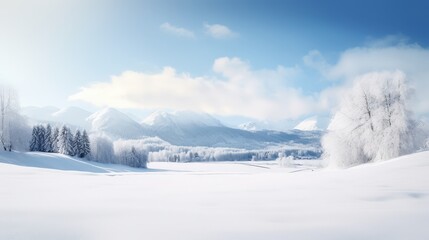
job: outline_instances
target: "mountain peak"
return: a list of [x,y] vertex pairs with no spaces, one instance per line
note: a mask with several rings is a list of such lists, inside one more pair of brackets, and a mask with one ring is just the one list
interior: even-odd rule
[[294,129],[304,131],[313,131],[320,130],[320,128],[318,126],[318,121],[317,117],[313,116],[315,117],[311,117],[304,120],[294,127]]
[[121,137],[132,138],[141,136],[143,131],[142,126],[125,114],[116,109],[112,108],[105,108],[88,117],[87,120],[92,125],[92,131],[102,131],[110,133],[114,137],[120,136]]
[[133,121],[132,119],[125,114],[116,109],[108,107],[109,108],[104,108],[94,113],[87,118],[87,121],[91,121],[93,123],[93,127],[94,127],[94,123],[98,123],[115,120],[120,120]]
[[158,111],[153,113],[145,119],[142,123],[152,126],[158,125],[162,126],[163,125],[171,125],[171,124],[184,126],[185,125],[210,126],[223,126],[223,124],[217,119],[210,115],[206,113],[189,111],[177,111],[169,113],[161,111]]

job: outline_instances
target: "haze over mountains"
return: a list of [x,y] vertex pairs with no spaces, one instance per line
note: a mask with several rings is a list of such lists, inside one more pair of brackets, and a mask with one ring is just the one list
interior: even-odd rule
[[145,137],[158,137],[173,145],[188,146],[226,147],[252,149],[263,148],[270,146],[285,145],[307,145],[314,146],[319,145],[321,133],[317,128],[302,129],[286,131],[282,131],[264,130],[256,128],[250,129],[238,129],[225,126],[221,121],[206,113],[200,113],[188,111],[177,111],[173,112],[157,111],[151,114],[142,121],[138,122],[128,115],[114,108],[106,108],[93,113],[77,107],[71,107],[63,109],[59,109],[54,107],[27,107],[22,110],[23,114],[27,116],[33,124],[42,123],[50,123],[56,125],[67,124],[76,127],[84,128],[94,133],[102,133],[114,139],[137,139]]
[[27,116],[32,124],[42,123],[65,124],[70,125],[74,127],[89,128],[87,119],[92,113],[88,111],[78,107],[69,107],[61,109],[56,107],[50,106],[44,107],[26,107],[22,108],[23,115]]

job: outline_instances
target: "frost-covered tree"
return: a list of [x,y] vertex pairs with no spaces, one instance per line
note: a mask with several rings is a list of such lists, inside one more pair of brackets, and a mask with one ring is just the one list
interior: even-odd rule
[[52,143],[52,137],[53,139],[52,132],[52,127],[48,124],[46,128],[42,125],[39,125],[33,126],[32,136],[31,137],[29,150],[31,151],[52,152],[53,152]]
[[33,126],[32,134],[30,144],[29,150],[32,151],[38,151],[38,126]]
[[73,156],[84,157],[90,154],[90,144],[88,136],[85,130],[82,136],[80,130],[77,130],[75,135],[72,134],[70,130],[67,126],[62,126],[61,131],[56,127],[52,130],[52,126],[48,124],[46,128],[42,125],[37,125],[33,127],[32,136],[30,142],[30,151],[53,152],[57,152],[68,155]]
[[73,147],[73,135],[68,127],[64,126],[63,126],[60,131],[59,134],[59,139],[58,143],[59,153],[67,155],[71,155],[70,156],[74,154]]
[[38,140],[37,141],[37,151],[45,152],[45,144],[46,130],[44,126],[43,125],[39,125],[38,127],[37,136]]
[[44,148],[45,152],[53,152],[52,145],[52,128],[50,124],[47,124],[44,139]]
[[83,130],[82,137],[82,150],[80,156],[82,158],[89,156],[91,152],[90,143],[90,141],[87,133],[86,130]]
[[51,136],[51,144],[52,144],[51,146],[52,152],[57,153],[59,152],[59,128],[57,127],[55,127]]
[[82,136],[80,130],[77,130],[74,136],[74,142],[73,140],[74,146],[73,144],[74,150],[74,155],[78,157],[81,157],[83,151],[82,146]]
[[105,163],[116,163],[115,154],[114,155],[113,145],[112,141],[107,137],[102,135],[91,135],[90,141],[91,145],[90,150],[91,148],[91,160],[98,162]]
[[17,106],[16,105],[16,94],[12,89],[2,86],[0,86],[0,142],[3,148],[3,150],[10,150],[11,140],[10,128],[9,127],[11,123],[10,115],[12,111],[16,111]]
[[28,126],[25,119],[19,113],[19,104],[17,94],[13,89],[2,85],[0,85],[0,144],[2,149],[10,151],[13,149],[26,149],[28,146],[28,142],[30,139],[31,130]]
[[399,71],[393,72],[376,72],[367,74],[362,76],[357,79],[341,104],[339,111],[334,115],[328,128],[328,132],[324,137],[322,141],[322,145],[324,149],[324,156],[330,163],[338,166],[347,167],[367,162],[388,159],[412,152],[416,149],[416,144],[414,140],[416,125],[411,113],[406,107],[409,91],[406,81],[405,74]]
[[117,160],[118,158],[118,163],[129,166],[139,168],[146,168],[147,166],[148,155],[145,151],[141,150],[137,150],[135,146],[131,146],[123,143],[125,143],[126,142],[122,142],[122,144],[115,143],[115,153]]

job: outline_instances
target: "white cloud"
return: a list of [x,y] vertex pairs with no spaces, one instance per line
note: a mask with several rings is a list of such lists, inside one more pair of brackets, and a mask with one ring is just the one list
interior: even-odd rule
[[[426,96],[429,88],[429,49],[423,48],[415,44],[407,44],[404,37],[399,37],[389,36],[379,40],[375,40],[371,43],[363,47],[357,47],[345,50],[340,56],[338,60],[335,64],[329,65],[318,51],[311,51],[303,60],[307,65],[319,70],[327,79],[343,82],[343,84],[348,84],[357,77],[366,73],[376,71],[392,71],[399,70],[405,73],[411,85],[415,90],[415,95],[412,99],[412,103],[410,107],[419,114],[429,113],[429,98]],[[335,102],[332,97],[327,97],[330,95],[340,96],[340,94],[336,94],[334,88],[341,92],[342,86],[328,89],[321,92],[321,101],[326,104]],[[327,100],[322,100],[324,95]]]
[[206,34],[210,35],[211,37],[219,39],[223,39],[232,38],[237,36],[239,35],[231,30],[231,29],[224,25],[218,24],[209,24],[205,23],[204,26],[204,27]]
[[287,86],[291,77],[299,73],[299,68],[287,68],[280,66],[273,70],[252,70],[249,65],[238,58],[231,58],[226,57],[215,59],[212,70],[223,77],[194,77],[184,73],[177,73],[175,69],[167,66],[160,72],[154,74],[131,71],[125,71],[121,75],[112,77],[111,81],[98,83],[82,88],[79,92],[69,97],[70,100],[82,100],[98,106],[107,106],[119,108],[145,108],[154,109],[158,108],[179,109],[185,109],[205,112],[222,115],[239,115],[259,119],[289,119],[296,118],[314,111],[317,105],[312,96],[304,96],[299,89]]
[[[392,71],[399,70],[405,73],[411,84],[415,89],[416,95],[410,107],[419,114],[429,113],[429,98],[427,98],[427,89],[429,89],[429,50],[414,44],[405,44],[401,41],[387,40],[382,43],[348,49],[341,53],[337,61],[332,64],[328,63],[320,52],[316,50],[310,52],[303,60],[305,64],[318,70],[329,82],[330,86],[313,95],[306,95],[298,88],[293,85],[298,83],[293,80],[301,77],[302,70],[298,66],[287,68],[282,66],[272,69],[263,69],[255,70],[251,68],[250,64],[238,58],[223,57],[215,60],[212,67],[215,76],[192,76],[186,73],[178,73],[174,68],[166,67],[161,71],[156,73],[147,73],[131,71],[125,71],[121,75],[112,77],[110,81],[92,84],[83,88],[77,93],[69,98],[73,100],[81,100],[92,103],[98,106],[108,106],[120,108],[144,108],[153,109],[160,108],[196,110],[226,116],[241,116],[263,120],[295,119],[320,113],[324,114],[329,110],[333,110],[341,99],[345,90],[357,76],[375,71]],[[394,46],[386,45],[387,42],[397,42]]]
[[167,22],[160,25],[161,30],[162,30],[168,33],[173,34],[177,36],[190,38],[194,38],[195,36],[195,34],[191,31],[187,29],[179,27],[177,27]]

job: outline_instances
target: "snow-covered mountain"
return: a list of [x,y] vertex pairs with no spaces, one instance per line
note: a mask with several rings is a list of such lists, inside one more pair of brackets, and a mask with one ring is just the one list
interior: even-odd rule
[[246,142],[246,139],[239,134],[235,133],[236,129],[232,129],[225,126],[218,120],[208,114],[185,111],[180,111],[171,113],[163,112],[156,112],[148,117],[142,122],[142,126],[147,130],[150,130],[146,133],[149,135],[157,136],[170,143],[176,145],[199,146],[229,146],[234,147],[240,142]]
[[188,146],[230,147],[235,148],[245,148],[250,149],[263,147],[280,144],[307,144],[318,145],[320,136],[319,133],[296,131],[283,132],[277,131],[247,131],[228,127],[224,125],[218,120],[210,115],[205,113],[199,113],[187,111],[177,111],[172,113],[159,111],[152,114],[139,123],[129,117],[125,114],[113,108],[106,108],[90,116],[87,120],[90,123],[92,132],[102,132],[113,138],[134,139],[138,139],[146,136],[157,137],[173,145]]
[[62,109],[53,113],[52,114],[53,120],[57,122],[70,123],[70,124],[87,128],[87,124],[86,120],[91,114],[92,113],[88,111],[81,108],[75,107],[68,107],[63,109]]
[[318,121],[316,117],[312,117],[304,120],[294,127],[294,129],[304,131],[316,131],[321,129],[318,126]]
[[265,121],[259,120],[249,121],[239,124],[238,127],[240,129],[250,131],[270,130],[277,131],[286,131],[291,129],[298,123],[294,120],[289,120],[283,119],[285,120],[277,120],[271,121],[263,120]]
[[89,116],[86,120],[91,127],[91,132],[103,132],[114,138],[137,138],[143,136],[146,132],[144,128],[137,122],[125,114],[113,108],[105,108]]
[[224,125],[219,120],[208,114],[188,111],[164,112],[158,111],[150,115],[140,123],[122,112],[113,108],[106,108],[92,114],[85,110],[75,107],[71,107],[62,110],[51,108],[30,109],[26,109],[27,115],[37,120],[36,122],[43,123],[47,122],[61,124],[65,123],[70,125],[82,127],[92,132],[101,132],[109,136],[113,139],[139,139],[143,137],[157,137],[173,145],[188,146],[224,147],[254,149],[277,145],[285,145],[304,144],[319,145],[320,133],[311,131],[307,132],[297,130],[287,131],[283,131],[261,130],[257,128],[247,130],[232,128]]
[[172,113],[157,111],[152,114],[145,119],[142,123],[154,127],[160,127],[169,125],[190,126],[211,126],[220,127],[224,125],[217,119],[206,113],[200,113],[189,111],[176,111]]
[[157,112],[151,115],[142,122],[146,134],[150,136],[156,136],[174,145],[193,146],[227,147],[246,148],[260,148],[275,144],[283,144],[287,143],[292,144],[296,143],[303,144],[318,144],[320,136],[318,133],[312,134],[299,131],[293,131],[285,132],[264,130],[262,131],[250,131],[232,128],[223,125],[220,121],[208,114],[204,113],[198,113],[186,111],[181,111],[172,113],[162,112]]

